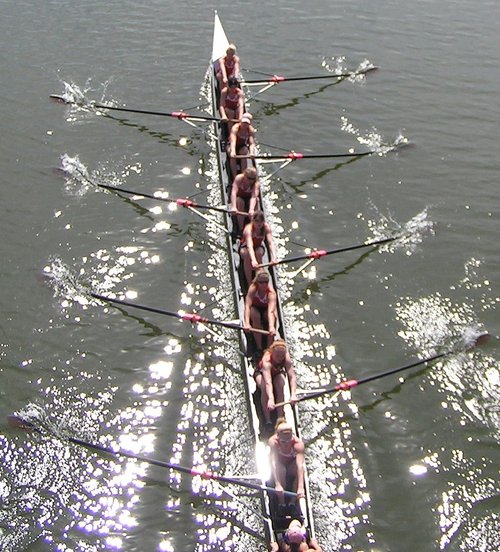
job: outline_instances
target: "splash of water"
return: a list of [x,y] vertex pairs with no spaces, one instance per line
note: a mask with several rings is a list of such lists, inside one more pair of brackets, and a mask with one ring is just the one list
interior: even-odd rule
[[387,141],[379,131],[374,127],[362,134],[360,129],[356,128],[352,122],[350,122],[346,116],[341,116],[341,130],[356,137],[357,140],[360,144],[365,146],[376,154],[383,156],[388,153],[409,145],[410,144],[409,139],[400,132],[391,142]]
[[329,58],[323,57],[321,65],[327,71],[336,75],[341,75],[350,74],[346,79],[354,83],[361,84],[366,82],[366,73],[376,68],[374,64],[366,59],[361,62],[355,70],[351,71],[347,68],[345,56],[334,56]]
[[139,161],[132,164],[124,162],[122,166],[113,168],[104,166],[91,171],[87,167],[80,159],[78,155],[72,156],[64,153],[61,157],[61,163],[60,172],[66,176],[66,190],[70,193],[80,196],[84,195],[91,190],[104,184],[118,187],[123,184],[126,178],[132,175],[140,175],[142,172],[142,165]]

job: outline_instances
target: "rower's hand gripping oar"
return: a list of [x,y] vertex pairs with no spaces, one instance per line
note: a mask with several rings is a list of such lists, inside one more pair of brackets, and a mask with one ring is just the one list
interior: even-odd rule
[[129,301],[107,297],[96,293],[89,294],[94,298],[103,301],[111,303],[134,308],[154,313],[173,317],[193,323],[207,324],[211,324],[243,331],[250,331],[267,335],[269,335],[269,331],[251,327],[248,329],[244,328],[242,325],[231,322],[215,320],[203,317],[195,313],[181,313],[137,304]]
[[260,268],[282,264],[295,262],[301,260],[307,259],[316,260],[329,255],[374,246],[380,245],[394,241],[402,236],[396,236],[392,237],[386,238],[370,242],[363,242],[363,243],[330,250],[315,250],[309,253],[298,256],[288,257],[275,262],[265,263],[258,266]]
[[[450,355],[462,352],[462,350],[452,349],[414,362],[400,367],[358,380],[354,379],[344,381],[333,387],[320,390],[316,392],[313,391],[304,396],[298,398],[294,403],[317,398],[321,396],[349,390],[354,387],[410,369]],[[466,352],[487,342],[491,336],[487,333],[483,333],[476,338],[465,350]],[[290,404],[290,402],[284,402],[274,405],[278,407],[286,404]]]
[[[233,478],[178,465],[163,461],[131,453],[121,450],[117,450],[98,444],[85,441],[78,438],[69,436],[65,438],[72,443],[93,450],[105,453],[117,457],[122,457],[132,459],[152,465],[184,473],[193,476],[198,476],[204,479],[214,480],[223,483],[229,483],[256,490],[276,493],[277,491],[272,487],[261,485],[237,478]],[[40,433],[42,433],[35,425],[19,416],[14,414],[8,417],[9,423],[14,426],[21,428],[34,430]],[[297,497],[296,493],[289,491],[285,491],[285,495],[292,497]]]
[[206,205],[195,202],[187,198],[180,198],[176,199],[172,198],[167,198],[160,196],[132,190],[128,190],[121,187],[97,183],[96,185],[101,188],[108,190],[131,195],[139,196],[159,201],[174,203],[185,208],[194,208],[207,210],[211,210],[219,212],[241,215],[248,215],[248,213],[234,210],[224,207]]
[[220,121],[221,119],[217,117],[189,114],[183,111],[166,112],[162,112],[130,108],[112,106],[93,102],[84,106],[78,102],[65,99],[64,97],[56,94],[53,94],[49,96],[51,100],[69,105],[73,105],[90,108],[110,110],[132,113],[144,114],[157,116],[170,117],[176,118],[180,120],[187,119],[187,120],[206,121]]

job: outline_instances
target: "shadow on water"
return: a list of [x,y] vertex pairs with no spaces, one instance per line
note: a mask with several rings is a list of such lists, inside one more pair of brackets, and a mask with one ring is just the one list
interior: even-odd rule
[[[123,126],[137,129],[141,133],[146,134],[161,143],[165,143],[169,145],[180,149],[187,152],[191,156],[195,156],[201,154],[198,148],[200,140],[204,139],[207,132],[208,131],[199,126],[190,126],[189,129],[191,132],[190,136],[185,138],[185,142],[180,139],[181,134],[175,135],[168,132],[150,129],[148,126],[136,123],[125,117],[119,117],[106,113],[101,113],[101,116],[114,121]],[[205,143],[201,141],[201,146]]]
[[326,90],[343,82],[347,78],[342,78],[334,82],[326,84],[317,88],[315,91],[308,92],[290,99],[289,101],[285,103],[277,104],[254,97],[250,96],[250,100],[253,102],[262,103],[262,108],[254,111],[254,115],[258,115],[271,116],[279,114],[282,111],[286,109],[292,108],[300,104],[301,101],[308,99],[322,93]]
[[367,258],[377,250],[381,246],[375,246],[357,258],[358,259],[341,270],[332,273],[327,276],[309,282],[306,287],[289,297],[285,302],[300,305],[304,305],[310,303],[311,295],[314,294],[321,293],[323,290],[322,286],[334,281],[338,277],[347,275]]

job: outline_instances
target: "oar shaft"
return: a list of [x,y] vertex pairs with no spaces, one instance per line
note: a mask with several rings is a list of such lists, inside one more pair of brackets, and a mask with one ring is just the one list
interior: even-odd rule
[[[92,107],[98,109],[103,109],[124,112],[169,117],[180,119],[187,119],[213,121],[220,121],[221,118],[209,116],[189,114],[183,111],[171,112],[161,112],[157,111],[122,107],[113,106],[97,103],[92,103],[87,107]],[[68,104],[76,105],[78,102],[69,101],[63,98],[62,96],[53,94],[49,98]]]
[[[275,488],[257,484],[237,478],[233,478],[215,474],[210,472],[205,472],[159,460],[120,450],[115,450],[109,447],[70,436],[66,439],[72,443],[86,448],[115,456],[127,458],[164,468],[170,469],[193,476],[198,476],[207,479],[218,481],[222,483],[229,483],[256,490],[270,492],[276,492]],[[15,423],[16,427],[29,428],[41,433],[39,429],[32,423],[23,419],[16,415],[12,415],[8,417],[11,423]],[[285,490],[285,495],[292,497],[297,497],[296,493]]]
[[[89,294],[94,298],[103,301],[111,303],[134,308],[157,314],[165,315],[178,318],[193,323],[211,324],[234,329],[245,331],[245,328],[241,325],[236,323],[216,320],[206,318],[194,313],[180,313],[143,305],[124,300],[108,297],[94,293]],[[252,331],[268,335],[269,331],[251,327],[248,331]]]
[[281,155],[268,155],[264,154],[260,155],[237,155],[233,158],[238,158],[272,160],[281,160],[290,159],[294,160],[301,159],[309,159],[332,158],[341,158],[360,157],[370,155],[376,153],[375,151],[368,151],[364,152],[360,152],[336,154],[306,154],[291,152],[289,154]]
[[97,186],[104,189],[130,195],[135,195],[156,200],[168,202],[176,202],[176,200],[174,199],[165,198],[146,193],[126,189],[121,187],[103,184],[98,183]]
[[276,75],[271,75],[266,79],[245,80],[245,84],[256,84],[275,83],[299,81],[315,80],[330,79],[334,78],[335,79],[345,78],[364,74],[379,68],[377,67],[371,67],[364,70],[352,72],[337,74],[332,73],[324,75],[301,76],[293,77],[287,77]]
[[[298,401],[303,401],[338,392],[350,389],[359,385],[373,381],[431,362],[450,355],[459,353],[461,350],[453,349],[440,353],[436,354],[426,358],[418,360],[409,364],[380,373],[357,380],[349,380],[342,382],[334,387],[324,389],[315,393],[311,393],[306,396],[298,398]],[[490,337],[488,333],[483,333],[477,337],[471,345],[464,350],[468,351],[479,345],[487,342]]]
[[170,316],[178,318],[184,317],[180,313],[157,308],[153,307],[146,306],[134,303],[129,301],[113,298],[108,297],[94,293],[89,294],[94,298],[103,301],[124,306],[131,307],[149,312]]
[[391,237],[369,242],[365,242],[363,243],[330,250],[316,250],[308,254],[284,258],[273,263],[267,263],[259,265],[259,267],[264,267],[277,265],[286,263],[290,263],[306,259],[318,259],[325,256],[355,250],[372,246],[381,245],[396,240],[398,237]]
[[112,191],[120,192],[125,194],[141,196],[155,200],[173,203],[186,208],[193,207],[200,209],[210,210],[227,213],[233,213],[241,215],[248,215],[248,213],[237,211],[233,211],[225,207],[212,206],[200,204],[186,198],[181,198],[177,199],[173,198],[167,198],[146,193],[127,189],[121,187],[97,183],[98,187]]

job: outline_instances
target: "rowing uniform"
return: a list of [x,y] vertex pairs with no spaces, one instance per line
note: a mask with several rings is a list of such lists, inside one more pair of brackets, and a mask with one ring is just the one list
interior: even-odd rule
[[231,89],[230,87],[227,93],[225,101],[224,106],[226,109],[230,109],[234,111],[236,111],[238,107],[239,103],[239,98],[240,96],[238,91],[237,90],[233,93],[235,94],[230,95]]
[[252,197],[255,181],[251,181],[244,176],[242,180],[241,178],[238,183],[237,197],[244,199],[249,199]]
[[237,151],[244,147],[248,147],[250,142],[250,138],[251,134],[249,126],[247,131],[240,126],[242,125],[238,125],[238,129],[236,133],[236,149]]
[[[251,234],[253,246],[254,250],[258,248],[263,246],[263,244],[265,237],[265,227],[263,227],[261,232],[259,232],[254,228],[252,223],[252,229]],[[246,242],[246,237],[244,232],[240,244],[240,249],[244,247],[248,247],[248,244]]]
[[224,63],[226,71],[226,74],[228,78],[234,76],[235,66],[235,61],[234,57],[230,58],[228,56],[224,56]]
[[254,307],[261,311],[267,310],[269,303],[269,295],[271,290],[268,285],[263,295],[264,296],[260,296],[257,289],[253,296],[252,307]]
[[277,439],[275,447],[277,450],[277,454],[279,462],[283,464],[289,464],[296,460],[297,453],[295,449],[295,445],[299,442],[298,438],[293,435],[290,442],[291,446],[290,450],[287,452],[282,450],[280,441]]
[[[273,378],[278,375],[286,373],[285,362],[286,364],[286,356],[280,364],[273,362],[272,354],[269,353],[269,361],[271,365],[271,377]],[[259,361],[259,362],[254,374],[254,377],[260,373],[262,373],[264,361],[264,357]],[[268,353],[265,353],[264,356],[266,355]]]

